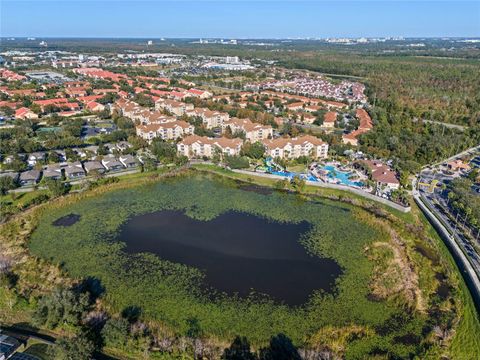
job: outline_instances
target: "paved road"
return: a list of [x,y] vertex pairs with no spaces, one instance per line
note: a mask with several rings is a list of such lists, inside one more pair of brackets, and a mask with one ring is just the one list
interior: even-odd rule
[[[462,131],[463,131],[469,127],[465,126],[454,124],[437,121],[425,119],[420,120],[424,123],[429,123],[434,124],[441,125],[447,128],[456,129]],[[414,123],[415,122],[419,120],[416,118],[413,119]]]
[[[49,345],[55,345],[56,339],[49,335],[35,332],[34,330],[30,330],[13,326],[1,326],[0,330],[4,330],[7,335],[15,337],[35,339],[36,340]],[[115,358],[100,352],[95,352],[93,360],[118,360]]]
[[452,156],[447,159],[431,164],[425,166],[422,168],[430,168],[456,159],[468,155],[473,155],[476,153],[480,152],[480,144],[476,146],[472,147]]
[[451,220],[447,215],[447,206],[445,200],[439,196],[434,194],[421,194],[422,200],[427,203],[431,210],[435,212],[436,217],[440,219],[443,224],[451,234],[454,234],[459,244],[463,251],[468,257],[476,273],[480,278],[480,256],[472,243],[463,233],[461,229],[457,224],[462,221],[460,217],[456,224],[455,220]]
[[429,208],[423,200],[422,196],[414,187],[413,196],[416,202],[442,238],[449,249],[459,268],[469,288],[478,311],[480,314],[480,278],[475,269],[475,267],[462,249],[462,240],[454,233],[450,233],[448,229],[447,230],[448,224],[444,224],[437,215],[437,212],[432,211],[434,208]]

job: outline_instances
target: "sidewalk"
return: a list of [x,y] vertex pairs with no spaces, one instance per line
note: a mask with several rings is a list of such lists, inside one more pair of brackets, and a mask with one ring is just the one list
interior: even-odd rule
[[[309,185],[324,188],[336,189],[353,193],[371,200],[376,201],[400,211],[404,213],[411,211],[411,207],[405,207],[386,199],[377,196],[358,189],[343,185],[311,181],[306,181],[306,184]],[[271,174],[254,172],[245,170],[231,170],[234,172],[241,173],[246,175],[255,176],[279,180],[283,179],[286,177]]]

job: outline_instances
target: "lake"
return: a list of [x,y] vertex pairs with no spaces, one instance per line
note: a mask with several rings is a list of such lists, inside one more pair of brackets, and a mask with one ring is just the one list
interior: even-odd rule
[[319,288],[329,293],[333,290],[336,278],[341,274],[341,267],[332,259],[309,255],[299,241],[302,236],[310,231],[311,225],[305,221],[296,224],[270,221],[244,212],[228,211],[209,221],[196,220],[186,215],[181,211],[163,210],[132,217],[120,229],[118,240],[126,243],[126,251],[131,254],[145,252],[153,253],[163,259],[197,268],[205,273],[204,289],[210,287],[216,290],[230,295],[237,294],[241,297],[246,297],[253,292],[267,295],[275,301],[294,306],[307,302],[310,295]]

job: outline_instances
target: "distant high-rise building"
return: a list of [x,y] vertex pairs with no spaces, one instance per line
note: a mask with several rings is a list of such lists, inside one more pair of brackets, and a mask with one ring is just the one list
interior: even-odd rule
[[227,56],[225,61],[226,61],[227,64],[235,64],[239,62],[239,60],[238,56]]

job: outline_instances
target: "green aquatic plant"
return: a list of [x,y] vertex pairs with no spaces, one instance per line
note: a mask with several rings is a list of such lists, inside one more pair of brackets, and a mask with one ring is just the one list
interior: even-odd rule
[[[191,319],[195,319],[204,336],[231,340],[235,336],[246,336],[256,346],[265,346],[273,335],[284,333],[298,346],[313,346],[310,337],[325,327],[344,328],[354,324],[360,328],[355,331],[366,335],[360,340],[351,339],[352,351],[365,355],[377,351],[402,357],[422,351],[422,326],[428,321],[424,315],[411,309],[399,295],[392,300],[371,299],[371,283],[375,265],[368,257],[364,250],[374,243],[389,242],[389,235],[377,224],[369,223],[358,216],[360,210],[352,205],[324,199],[309,201],[289,193],[274,191],[268,195],[241,189],[235,181],[223,177],[190,173],[153,183],[82,198],[74,202],[52,204],[43,213],[42,218],[30,240],[31,253],[61,264],[72,277],[97,277],[105,288],[104,299],[113,311],[119,312],[133,306],[140,308],[144,319],[159,323],[181,335],[186,335],[191,327]],[[208,221],[228,211],[237,211],[255,215],[274,222],[297,223],[305,221],[311,224],[311,229],[300,241],[310,254],[334,259],[344,271],[336,281],[335,291],[331,294],[316,290],[302,307],[292,307],[265,298],[253,297],[243,298],[218,294],[214,298],[200,288],[204,274],[198,269],[169,261],[147,253],[131,255],[124,251],[125,244],[116,240],[120,228],[129,218],[160,210],[181,210],[194,219]],[[404,317],[399,326],[384,334],[372,331],[399,314]],[[54,221],[73,212],[80,215],[80,220],[68,227],[54,226]],[[399,345],[397,339],[408,335],[416,341]]]

